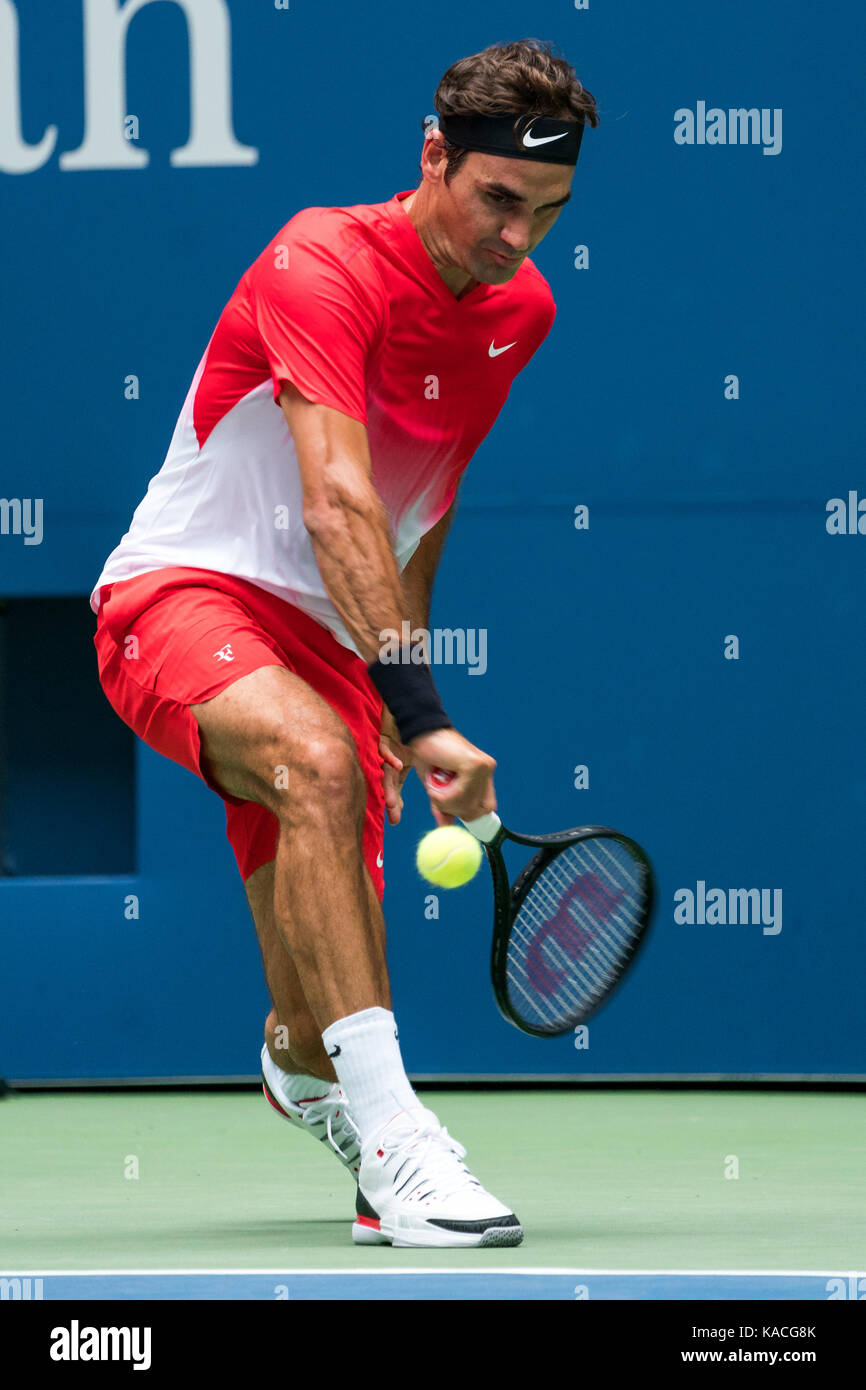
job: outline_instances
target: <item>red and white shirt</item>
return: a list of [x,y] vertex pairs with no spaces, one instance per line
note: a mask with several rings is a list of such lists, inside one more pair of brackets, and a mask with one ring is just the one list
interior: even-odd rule
[[238,576],[288,600],[328,628],[345,647],[357,650],[327,594],[303,520],[303,498],[294,441],[277,398],[288,381],[311,401],[333,407],[367,426],[373,482],[388,515],[400,571],[453,500],[460,475],[491,428],[517,375],[545,339],[555,316],[550,286],[528,258],[506,285],[480,284],[458,300],[439,275],[403,205],[409,189],[380,204],[304,209],[285,225],[244,275],[223,311],[191,384],[164,462],[135,512],[129,530],[109,557],[90,598],[97,612],[102,586],[166,567],[200,568]]

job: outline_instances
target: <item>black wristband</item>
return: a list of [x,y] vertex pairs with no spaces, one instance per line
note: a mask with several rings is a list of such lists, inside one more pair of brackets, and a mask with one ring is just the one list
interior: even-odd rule
[[402,742],[407,745],[417,735],[454,726],[445,713],[435,687],[429,665],[425,663],[415,664],[409,659],[411,648],[401,648],[401,656],[406,653],[407,661],[384,663],[378,659],[366,667],[372,682],[393,716]]

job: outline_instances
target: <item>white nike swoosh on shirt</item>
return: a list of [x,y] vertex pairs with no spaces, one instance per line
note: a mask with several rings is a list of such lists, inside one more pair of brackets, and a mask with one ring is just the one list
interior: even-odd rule
[[531,131],[527,131],[523,138],[523,142],[524,146],[529,147],[537,146],[564,138],[567,132],[547,137],[536,138],[531,135]]
[[377,860],[376,862],[378,867],[383,867],[383,857],[381,852],[377,855]]
[[489,355],[491,358],[497,356],[515,346],[517,339],[513,342],[500,348],[495,348],[493,340],[491,343],[489,349]]

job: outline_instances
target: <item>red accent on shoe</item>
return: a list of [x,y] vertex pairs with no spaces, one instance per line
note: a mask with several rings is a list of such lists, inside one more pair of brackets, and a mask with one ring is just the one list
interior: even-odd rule
[[263,1094],[270,1105],[283,1117],[288,1118],[287,1112],[281,1108],[273,1097],[265,1084],[263,1082]]
[[363,1226],[379,1231],[381,1228],[379,1219],[369,1218],[365,1216],[359,1215],[356,1218],[356,1223]]
[[377,1151],[377,1156],[380,1157],[384,1157],[384,1151],[380,1149],[378,1150]]

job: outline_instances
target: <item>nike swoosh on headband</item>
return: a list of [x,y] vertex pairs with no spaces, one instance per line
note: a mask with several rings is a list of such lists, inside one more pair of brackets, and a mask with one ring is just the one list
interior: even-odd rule
[[538,146],[565,138],[567,132],[547,137],[534,138],[530,130],[524,134],[522,143],[527,147],[533,147]]
[[494,341],[491,341],[489,349],[489,357],[495,357],[515,346],[517,339],[514,342],[499,348],[494,347]]

